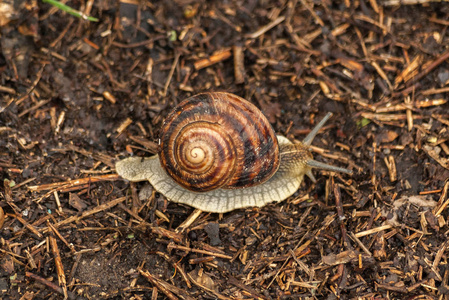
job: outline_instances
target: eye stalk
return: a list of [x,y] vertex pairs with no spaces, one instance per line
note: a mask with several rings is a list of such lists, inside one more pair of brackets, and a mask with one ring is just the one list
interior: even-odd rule
[[[334,166],[327,164],[311,159],[306,162],[308,167],[320,169],[349,174],[353,174],[352,170],[350,170],[343,168]],[[304,139],[302,142],[305,145],[310,146],[319,131],[324,125],[332,116],[333,114],[330,112],[325,115],[325,116],[313,129]],[[313,182],[317,182],[310,169],[306,174],[311,180]]]
[[327,121],[331,118],[333,114],[330,112],[328,112],[325,116],[312,130],[303,140],[302,143],[306,145],[310,146],[316,136],[321,128],[322,128]]

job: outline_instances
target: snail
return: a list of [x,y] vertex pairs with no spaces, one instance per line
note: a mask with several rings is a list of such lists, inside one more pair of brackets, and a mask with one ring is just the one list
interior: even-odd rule
[[133,182],[148,180],[158,192],[164,195],[168,200],[189,205],[203,211],[222,213],[251,206],[260,207],[272,202],[283,201],[297,191],[305,174],[315,183],[311,168],[316,168],[351,174],[350,170],[329,165],[313,160],[309,148],[315,136],[332,114],[328,113],[307,136],[301,143],[294,144],[284,136],[276,135],[267,119],[258,108],[246,100],[233,94],[222,92],[212,92],[195,95],[179,103],[167,117],[160,133],[158,154],[148,158],[132,157],[116,162],[116,171],[123,178]]

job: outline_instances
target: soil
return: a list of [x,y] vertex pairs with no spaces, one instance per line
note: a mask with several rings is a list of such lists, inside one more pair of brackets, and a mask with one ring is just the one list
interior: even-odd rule
[[[439,1],[312,1],[302,0],[258,1],[207,1],[185,0],[149,1],[70,1],[66,4],[99,21],[88,21],[34,0],[3,0],[0,4],[0,278],[0,299],[446,299],[449,294],[448,243],[449,135],[449,5]],[[150,156],[157,151],[158,131],[170,110],[183,99],[203,91],[228,91],[249,100],[261,109],[277,132],[299,142],[328,111],[334,114],[312,144],[314,159],[353,170],[353,176],[315,170],[316,184],[305,178],[300,189],[289,199],[263,207],[242,209],[223,214],[202,212],[191,224],[184,223],[195,210],[188,206],[170,202],[144,182],[130,183],[116,175],[114,161],[131,156]]]

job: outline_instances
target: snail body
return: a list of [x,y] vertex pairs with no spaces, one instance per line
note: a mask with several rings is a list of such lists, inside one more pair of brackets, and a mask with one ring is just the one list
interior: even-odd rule
[[251,103],[233,94],[219,92],[196,95],[181,102],[167,117],[161,130],[160,139],[160,149],[158,155],[147,158],[133,157],[116,162],[116,170],[119,175],[130,181],[140,181],[149,180],[155,189],[170,201],[186,204],[204,211],[224,213],[236,209],[254,206],[260,207],[272,202],[283,201],[297,191],[306,174],[315,182],[311,171],[313,167],[351,174],[350,170],[327,165],[313,160],[309,147],[317,132],[332,115],[328,114],[301,143],[294,144],[286,138],[275,133],[265,116]]

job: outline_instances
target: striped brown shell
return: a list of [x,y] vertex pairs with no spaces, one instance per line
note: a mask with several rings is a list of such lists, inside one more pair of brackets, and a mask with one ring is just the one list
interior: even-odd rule
[[169,175],[177,182],[187,189],[198,192],[210,191],[218,188],[231,189],[249,187],[265,182],[276,172],[279,167],[280,156],[278,143],[275,133],[267,119],[253,104],[233,94],[221,92],[199,94],[185,100],[175,107],[166,119],[160,134],[160,151],[159,156],[161,164]]

